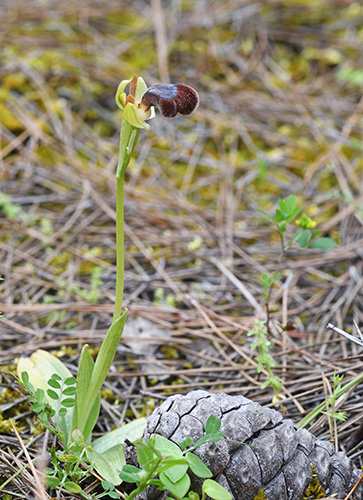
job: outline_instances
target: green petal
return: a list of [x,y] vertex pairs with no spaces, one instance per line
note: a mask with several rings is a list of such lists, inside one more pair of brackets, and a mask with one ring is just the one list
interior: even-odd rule
[[132,103],[128,103],[125,108],[124,111],[124,119],[128,122],[133,126],[139,128],[150,129],[150,125],[147,123],[140,117],[138,108],[133,104]]

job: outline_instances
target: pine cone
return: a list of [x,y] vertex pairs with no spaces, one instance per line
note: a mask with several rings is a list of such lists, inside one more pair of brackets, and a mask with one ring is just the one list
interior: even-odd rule
[[[214,478],[230,492],[235,500],[253,500],[262,488],[267,500],[302,500],[313,478],[312,470],[316,470],[318,482],[325,490],[326,496],[333,495],[344,498],[362,474],[353,467],[351,460],[342,452],[335,453],[331,443],[317,439],[307,430],[297,430],[291,420],[285,420],[277,411],[266,408],[242,396],[230,396],[223,393],[213,394],[198,389],[185,396],[177,395],[171,396],[149,416],[144,436],[145,441],[157,433],[176,443],[190,436],[194,443],[205,434],[205,425],[209,416],[213,415],[221,419],[221,430],[224,430],[226,440],[202,445],[194,451],[212,471]],[[144,495],[138,495],[138,500],[162,500],[168,495],[151,487]],[[192,477],[192,489],[200,493],[201,479]],[[363,486],[359,485],[353,496],[355,500],[363,500]]]

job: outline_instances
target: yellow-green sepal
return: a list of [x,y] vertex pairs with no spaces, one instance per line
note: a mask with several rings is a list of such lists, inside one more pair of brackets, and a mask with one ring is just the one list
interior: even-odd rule
[[148,112],[144,112],[142,109],[135,107],[137,106],[131,103],[127,103],[127,104],[124,110],[124,119],[133,126],[137,128],[143,128],[149,131],[150,125],[144,120],[153,118],[155,116],[155,112],[153,106]]
[[116,92],[115,99],[117,105],[120,109],[124,110],[125,108],[125,103],[127,95],[124,91],[126,87],[131,81],[131,79],[127,80],[124,80],[120,83]]

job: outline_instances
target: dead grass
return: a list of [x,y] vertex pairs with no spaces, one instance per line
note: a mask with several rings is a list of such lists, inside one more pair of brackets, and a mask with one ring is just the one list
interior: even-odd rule
[[[143,2],[49,2],[15,0],[2,6],[0,113],[1,117],[0,192],[11,197],[0,212],[0,272],[6,279],[0,284],[2,320],[0,362],[3,367],[1,406],[3,423],[14,417],[31,457],[46,446],[47,434],[33,437],[34,421],[8,372],[20,355],[42,348],[59,353],[74,372],[82,343],[99,345],[111,320],[115,283],[115,172],[120,116],[112,100],[119,80],[141,73],[149,85],[160,81],[159,75],[194,86],[200,94],[201,106],[192,118],[154,119],[151,132],[143,133],[126,183],[126,263],[125,302],[132,317],[145,317],[158,329],[158,336],[140,339],[132,328],[126,332],[107,384],[115,398],[103,401],[103,413],[96,431],[100,433],[140,415],[148,415],[159,401],[171,394],[199,388],[244,395],[265,405],[272,403],[271,389],[262,390],[247,335],[255,317],[266,318],[260,273],[282,270],[270,302],[274,358],[280,363],[275,373],[283,378],[286,416],[298,421],[324,399],[323,375],[331,380],[334,371],[345,376],[345,383],[362,372],[361,350],[325,328],[328,322],[351,332],[353,318],[362,326],[363,171],[361,86],[346,74],[355,69],[361,74],[363,8],[356,3],[342,0],[312,2],[210,2],[207,11],[200,0],[162,4]],[[272,210],[278,199],[295,193],[301,205],[339,245],[331,251],[291,250],[283,257],[275,230],[260,215],[257,209]],[[5,478],[27,462],[12,431],[2,427],[0,465]],[[341,405],[350,417],[337,428],[341,448],[357,426],[362,412],[363,384],[358,385]],[[34,493],[34,480],[29,468],[5,489],[12,498],[30,498]],[[311,430],[319,437],[329,438],[327,417],[315,422]],[[98,268],[103,285],[90,286],[91,272]],[[353,449],[352,458],[361,466],[361,452]],[[173,296],[173,306],[167,305],[167,295]],[[283,331],[289,321],[294,326]]]

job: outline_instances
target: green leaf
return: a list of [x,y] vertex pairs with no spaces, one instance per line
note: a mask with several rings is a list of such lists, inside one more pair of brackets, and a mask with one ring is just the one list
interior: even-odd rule
[[75,399],[73,398],[66,398],[62,400],[61,405],[67,408],[70,408],[74,406],[75,404]]
[[71,385],[75,385],[76,383],[76,378],[72,376],[73,377],[68,377],[68,378],[64,380],[64,384],[68,386]]
[[54,391],[50,389],[47,390],[47,394],[51,399],[55,400],[59,400],[59,394]]
[[213,415],[210,415],[207,420],[205,430],[206,434],[213,434],[219,431],[221,424],[221,420]]
[[29,382],[29,374],[25,371],[21,373],[21,379],[26,386]]
[[91,460],[95,468],[100,475],[103,479],[116,485],[120,484],[121,480],[119,475],[121,471],[116,469],[113,464],[106,459],[103,455],[93,450],[91,446],[86,447],[86,454],[89,460]]
[[208,441],[211,442],[216,442],[220,441],[223,437],[224,435],[224,431],[221,431],[212,435],[208,436],[209,437]]
[[177,458],[172,458],[168,457],[170,458],[164,458],[161,462],[160,464],[155,471],[158,475],[160,472],[164,472],[166,471],[172,467],[178,465],[184,465],[189,466],[187,459],[185,457]]
[[54,381],[58,381],[62,380],[62,378],[58,373],[53,373],[51,377],[51,379],[56,380]]
[[150,441],[145,444],[141,442],[136,443],[137,451],[137,456],[138,462],[142,468],[149,472],[151,470],[155,467],[160,459],[160,457],[155,451],[152,447]]
[[115,485],[112,483],[107,481],[103,481],[102,480],[101,485],[105,491],[111,491],[113,490]]
[[48,385],[53,388],[58,389],[62,388],[61,387],[61,386],[58,381],[57,381],[52,378],[51,377],[48,381]]
[[61,481],[60,480],[58,477],[50,476],[45,476],[44,479],[45,482],[47,486],[48,486],[52,489],[54,489],[58,486],[59,486]]
[[152,441],[154,445],[156,450],[164,457],[174,457],[178,458],[183,456],[182,452],[178,446],[177,445],[166,438],[157,434],[151,441]]
[[63,390],[63,395],[68,396],[75,395],[76,391],[76,387],[72,387],[74,386],[70,387],[67,387],[67,388]]
[[162,472],[162,473],[166,475],[171,482],[176,483],[185,475],[188,469],[188,464],[182,464],[178,465],[175,465]]
[[69,463],[74,463],[78,461],[79,460],[77,456],[76,455],[68,454],[60,454],[59,456],[58,454],[58,459],[60,462]]
[[123,467],[125,464],[125,459],[123,450],[123,446],[120,444],[116,444],[116,445],[112,447],[101,453],[102,457],[110,464],[112,464],[112,466],[113,470],[117,472],[118,476],[121,471]]
[[268,289],[270,285],[270,280],[269,276],[265,273],[263,273],[261,277],[264,291],[264,295],[265,299],[267,299]]
[[188,437],[183,441],[178,442],[178,446],[184,450],[185,450],[191,445],[192,441],[193,440],[189,437]]
[[44,410],[44,405],[42,404],[35,403],[31,404],[31,409],[36,413],[38,413]]
[[308,229],[298,229],[295,233],[293,239],[296,243],[297,243],[303,248],[305,248],[308,244],[311,239],[311,231]]
[[[119,344],[126,320],[127,316],[127,310],[126,310],[110,327],[103,341],[92,372],[90,383],[85,388],[84,379],[80,393],[80,397],[77,401],[76,410],[77,408],[77,426],[83,433],[87,440],[92,431],[94,425],[99,414],[95,415],[95,405],[100,395],[100,391],[103,383],[106,378],[115,356],[116,350]],[[87,363],[86,372],[84,378],[89,380],[89,363]],[[88,421],[92,415],[92,422]],[[79,376],[81,369],[81,363],[79,369]],[[77,396],[79,390],[77,387]]]
[[84,437],[81,432],[77,429],[76,429],[72,431],[71,436],[71,440],[77,445],[81,447],[84,447],[86,444]]
[[277,209],[276,208],[275,216],[274,218],[275,222],[281,222],[285,220],[285,215],[281,210]]
[[345,81],[361,86],[363,85],[363,70],[350,68],[348,66],[348,68],[340,70],[338,73],[338,80]]
[[205,494],[212,498],[214,500],[232,500],[232,496],[227,490],[214,480],[206,479],[203,484],[202,488],[203,494]]
[[328,237],[321,237],[323,238],[318,238],[318,239],[309,244],[308,248],[317,249],[323,249],[325,250],[333,248],[336,246],[336,243],[332,238]]
[[111,498],[115,499],[119,499],[120,498],[120,494],[115,491],[110,491],[109,493],[108,491],[108,496]]
[[124,425],[119,428],[107,433],[93,441],[92,444],[93,449],[98,452],[101,453],[109,449],[118,444],[123,445],[124,441],[126,438],[130,441],[133,442],[141,438],[143,434],[144,430],[146,426],[146,418],[142,417]]
[[175,497],[180,498],[186,495],[190,487],[191,481],[188,475],[184,474],[177,482],[172,482],[166,474],[165,472],[161,472],[159,477],[162,483]]
[[140,474],[141,470],[136,467],[131,465],[125,465],[120,473],[120,478],[124,481],[130,483],[137,483],[142,481],[142,478]]
[[193,473],[199,477],[204,478],[209,478],[213,476],[212,472],[206,466],[201,459],[192,453],[186,453],[186,458],[188,461],[189,466]]
[[64,417],[65,416],[67,412],[67,408],[60,408],[58,412],[59,416],[60,416]]
[[36,388],[35,394],[38,401],[41,402],[43,401],[45,394],[43,390],[38,388],[37,390]]
[[72,429],[80,429],[86,440],[86,442],[89,438],[96,422],[98,418],[100,405],[100,392],[96,398],[94,405],[87,417],[82,409],[86,404],[88,391],[91,381],[94,365],[93,360],[88,350],[88,346],[84,345],[81,352],[77,377],[77,387],[75,401],[75,410],[73,414]]
[[80,493],[82,490],[82,488],[77,484],[71,481],[67,481],[64,483],[64,487],[68,492],[73,493]]
[[322,231],[317,229],[318,230],[315,230],[312,232],[311,239],[313,239],[317,236],[322,233]]

